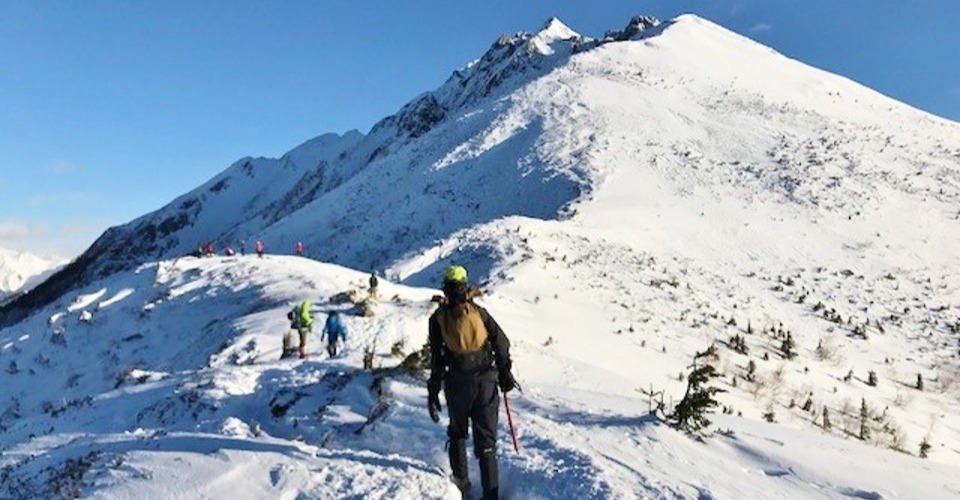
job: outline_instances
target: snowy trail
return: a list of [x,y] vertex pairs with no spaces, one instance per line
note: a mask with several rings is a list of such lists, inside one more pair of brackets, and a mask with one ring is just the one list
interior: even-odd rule
[[[127,291],[94,313],[98,334],[74,315],[51,309],[27,328],[62,328],[68,350],[54,345],[62,359],[45,372],[52,384],[31,391],[27,372],[10,379],[19,410],[7,404],[3,466],[11,475],[3,487],[15,498],[76,487],[93,498],[192,497],[229,498],[457,498],[457,491],[447,478],[445,419],[436,425],[427,417],[424,378],[393,368],[402,360],[390,351],[412,352],[424,344],[433,291],[384,283],[374,317],[344,316],[350,334],[341,356],[327,360],[318,332],[327,310],[352,310],[328,299],[347,289],[362,289],[366,275],[303,259],[276,257],[269,260],[186,260],[158,265],[159,272],[139,271],[106,289]],[[651,384],[672,395],[683,392],[669,359],[702,347],[702,337],[688,338],[665,330],[661,336],[636,337],[624,319],[608,323],[611,314],[622,315],[621,297],[599,309],[582,295],[606,292],[589,287],[563,289],[564,300],[551,299],[529,283],[590,283],[595,277],[583,269],[528,259],[515,263],[511,273],[528,279],[498,285],[483,301],[512,338],[516,372],[526,392],[510,394],[521,451],[514,453],[501,409],[500,446],[502,490],[507,498],[850,498],[898,498],[904,490],[931,498],[950,498],[960,490],[950,467],[848,441],[746,419],[716,415],[716,426],[733,432],[700,444],[647,416],[648,400],[638,390]],[[278,360],[286,309],[303,298],[314,300],[317,325],[309,341],[311,358]],[[661,298],[668,293],[703,300],[701,292],[642,287],[631,292],[635,313],[656,318],[680,314],[684,309]],[[76,376],[74,368],[92,356],[110,360],[118,349],[145,353],[132,369]],[[49,351],[46,336],[12,339],[21,357]],[[600,257],[586,241],[553,236],[573,259],[580,254]],[[896,474],[873,475],[877,469],[906,470],[926,483],[905,488]],[[93,399],[51,399],[72,384],[95,395]],[[638,283],[668,278],[672,270],[640,267]],[[857,482],[822,460],[823,453],[859,471]],[[361,370],[365,350],[374,349],[375,371]],[[725,282],[703,276],[697,287],[723,287]],[[636,259],[609,249],[602,259]],[[529,224],[526,231],[553,231],[552,225]],[[746,405],[743,394],[732,393],[734,404]],[[471,461],[471,476],[479,478],[475,462]],[[558,322],[544,329],[547,316]]]

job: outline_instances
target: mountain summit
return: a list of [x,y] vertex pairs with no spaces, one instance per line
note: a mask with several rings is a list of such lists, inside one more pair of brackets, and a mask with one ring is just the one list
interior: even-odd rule
[[557,41],[563,41],[581,39],[582,36],[572,30],[557,18],[550,18],[543,26],[530,40],[535,45],[538,52],[545,55],[549,55],[553,53],[550,44]]

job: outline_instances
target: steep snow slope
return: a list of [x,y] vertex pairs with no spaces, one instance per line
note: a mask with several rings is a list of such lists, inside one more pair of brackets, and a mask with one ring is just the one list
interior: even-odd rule
[[[771,249],[781,254],[817,238],[803,227],[826,218],[850,219],[849,227],[828,227],[858,245],[875,244],[875,231],[859,230],[865,212],[906,222],[911,231],[895,236],[908,244],[890,244],[890,254],[902,255],[916,237],[928,241],[909,250],[919,258],[955,261],[959,150],[957,125],[914,110],[845,79],[808,67],[692,15],[662,24],[650,18],[636,18],[625,29],[596,40],[581,36],[553,19],[538,33],[501,37],[484,56],[454,74],[442,87],[418,97],[364,135],[355,132],[317,137],[278,159],[246,159],[161,210],[108,232],[60,278],[18,308],[28,308],[54,299],[66,287],[153,259],[183,255],[205,241],[233,247],[263,239],[270,252],[288,253],[295,241],[306,241],[309,255],[361,269],[387,269],[409,254],[419,254],[463,228],[513,214],[551,219],[570,217],[574,203],[590,198],[601,185],[625,189],[606,196],[631,199],[624,222],[643,219],[657,241],[663,226],[649,222],[647,206],[680,206],[683,217],[697,217],[711,200],[740,200],[716,210],[734,210],[734,220],[766,213],[796,236]],[[743,239],[742,248],[767,248],[762,235],[739,223],[729,229],[703,218],[710,230]],[[681,229],[698,239],[701,225],[684,219]],[[691,201],[690,193],[711,194]],[[422,224],[407,224],[412,215]]]
[[[611,44],[579,58],[577,74],[597,75],[615,66],[618,76],[580,78],[582,92],[575,100],[594,110],[586,128],[630,133],[603,134],[604,144],[592,149],[595,164],[613,176],[593,201],[582,208],[621,221],[608,234],[653,248],[703,259],[736,248],[729,264],[748,263],[755,254],[775,255],[789,265],[807,265],[843,246],[851,247],[843,264],[853,266],[957,267],[960,250],[960,223],[957,208],[960,189],[960,126],[901,105],[852,82],[794,62],[698,18],[684,17],[660,36],[643,44]],[[870,248],[869,257],[880,261],[863,261],[862,248]],[[597,217],[585,217],[584,226],[592,226]]]

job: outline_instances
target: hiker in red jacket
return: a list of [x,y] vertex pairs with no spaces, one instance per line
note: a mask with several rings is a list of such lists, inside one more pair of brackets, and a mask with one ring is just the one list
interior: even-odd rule
[[255,248],[258,258],[262,258],[264,253],[265,247],[264,243],[262,241],[258,240],[255,244]]

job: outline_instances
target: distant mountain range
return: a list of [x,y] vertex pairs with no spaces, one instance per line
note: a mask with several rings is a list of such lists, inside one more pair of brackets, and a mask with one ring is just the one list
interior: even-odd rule
[[19,252],[10,250],[0,249],[0,304],[16,294],[30,289],[44,280],[65,264],[64,259],[42,257],[25,252]]

